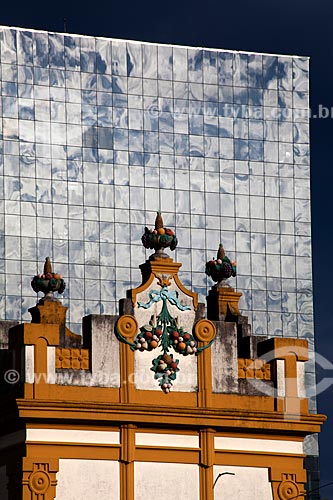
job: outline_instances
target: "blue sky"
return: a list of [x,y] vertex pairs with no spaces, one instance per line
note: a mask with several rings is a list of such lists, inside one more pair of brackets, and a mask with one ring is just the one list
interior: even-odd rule
[[[333,6],[331,0],[281,0],[275,3],[264,0],[236,0],[229,2],[222,0],[207,0],[203,2],[191,0],[160,2],[152,1],[102,2],[97,0],[88,7],[88,3],[50,2],[33,1],[25,2],[2,2],[0,14],[0,24],[64,32],[63,18],[66,17],[67,31],[73,33],[167,43],[273,53],[305,55],[310,56],[310,99],[312,110],[317,110],[319,105],[331,108],[333,104],[333,71],[330,66],[333,59],[333,34],[332,30]],[[333,171],[332,161],[333,153],[333,119],[329,117],[324,119],[313,119],[311,125],[313,266],[315,305],[316,351],[333,363],[333,336],[330,313],[333,303],[332,299],[333,267],[330,262],[333,242],[332,225],[333,210],[332,199]],[[322,484],[332,481],[333,459],[331,444],[333,440],[332,411],[333,386],[319,396],[319,411],[328,415],[329,419],[324,426],[321,438],[321,458]],[[333,499],[333,486],[322,490],[322,499]],[[333,371],[319,370],[318,379],[333,376]]]

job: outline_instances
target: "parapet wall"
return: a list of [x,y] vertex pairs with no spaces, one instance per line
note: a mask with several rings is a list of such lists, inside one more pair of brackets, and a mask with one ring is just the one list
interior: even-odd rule
[[309,414],[304,377],[304,364],[308,358],[307,341],[294,338],[270,338],[253,336],[246,317],[240,315],[238,304],[241,294],[225,284],[213,287],[208,298],[207,317],[205,305],[198,303],[197,295],[184,287],[178,276],[179,265],[168,258],[147,261],[141,268],[144,282],[120,301],[120,316],[92,315],[83,318],[82,336],[75,335],[66,326],[66,308],[51,297],[45,297],[31,310],[32,322],[24,324],[2,322],[0,326],[0,386],[2,430],[0,434],[0,449],[5,451],[0,458],[0,496],[6,500],[71,500],[79,498],[130,500],[147,497],[145,491],[156,492],[162,500],[170,497],[160,480],[166,472],[174,490],[183,498],[210,500],[217,498],[214,488],[221,475],[228,474],[236,477],[223,491],[228,497],[270,500],[285,500],[304,497],[306,477],[303,447],[304,438],[319,431],[325,416]]
[[[16,384],[9,384],[10,391],[16,390],[24,397],[31,396],[39,398],[52,394],[55,398],[69,391],[68,397],[83,398],[79,388],[89,388],[95,392],[84,391],[85,401],[103,398],[96,390],[109,389],[108,400],[116,402],[136,402],[145,400],[150,404],[178,404],[182,406],[247,409],[303,414],[308,414],[303,362],[307,360],[307,342],[301,339],[253,337],[246,317],[240,315],[238,308],[239,294],[229,287],[212,289],[208,302],[209,317],[205,319],[205,305],[197,303],[197,296],[182,285],[177,275],[180,265],[170,260],[164,261],[146,262],[143,271],[146,281],[136,289],[130,290],[126,299],[121,299],[121,316],[93,315],[83,318],[83,337],[72,334],[65,326],[66,309],[57,301],[42,300],[31,312],[34,321],[30,324],[15,325],[3,322],[1,326],[3,373],[14,370],[17,378]],[[178,339],[180,334],[184,347],[180,350]],[[171,362],[166,365],[163,356],[169,356]],[[161,339],[155,335],[160,330]],[[55,390],[63,386],[63,391]]]

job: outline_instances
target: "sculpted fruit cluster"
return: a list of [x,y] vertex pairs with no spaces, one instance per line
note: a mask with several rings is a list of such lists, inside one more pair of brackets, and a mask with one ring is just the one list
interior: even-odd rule
[[172,229],[164,227],[163,220],[161,214],[161,212],[157,212],[155,223],[155,228],[151,229],[145,226],[145,231],[142,237],[142,242],[145,248],[153,249],[157,250],[170,247],[173,251],[176,247],[178,242],[175,233]]
[[175,360],[172,354],[164,354],[159,356],[153,360],[153,365],[151,370],[155,372],[155,379],[159,379],[159,384],[161,388],[165,393],[169,393],[172,386],[172,381],[176,379],[176,374],[179,370],[178,366],[179,360]]
[[150,351],[154,349],[158,346],[158,342],[163,332],[160,328],[156,328],[148,324],[141,327],[140,332],[136,339],[135,344],[136,342],[136,348],[142,352],[146,350]]

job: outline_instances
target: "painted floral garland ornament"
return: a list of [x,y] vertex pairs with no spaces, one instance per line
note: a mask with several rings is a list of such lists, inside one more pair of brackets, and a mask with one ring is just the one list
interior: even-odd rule
[[210,322],[214,331],[212,338],[204,347],[198,347],[197,341],[193,334],[177,324],[177,318],[172,317],[168,309],[168,303],[175,306],[181,311],[190,310],[190,307],[183,305],[178,301],[178,291],[171,291],[164,285],[161,290],[152,290],[149,294],[149,301],[146,303],[138,302],[138,306],[147,309],[155,302],[161,301],[163,302],[161,311],[157,318],[153,317],[149,324],[143,325],[133,342],[128,341],[121,332],[117,322],[115,329],[116,336],[121,341],[130,345],[131,349],[142,352],[146,350],[151,351],[159,347],[161,348],[163,353],[153,360],[151,369],[155,374],[154,378],[158,380],[161,388],[165,393],[169,393],[179,370],[179,360],[174,358],[169,352],[171,348],[178,354],[185,356],[192,355],[198,355],[212,344],[215,338],[215,326]]
[[39,274],[33,277],[31,284],[32,288],[36,293],[43,292],[44,294],[43,300],[54,300],[53,296],[54,292],[61,294],[65,291],[66,285],[61,275],[57,273],[53,273],[50,258],[46,257],[44,266],[44,270],[43,274]]
[[[193,330],[194,335],[181,326],[178,318],[172,316],[169,311],[168,303],[177,308],[180,312],[191,310],[191,306],[183,305],[179,299],[179,294],[177,290],[169,290],[170,282],[164,282],[164,284],[160,283],[161,289],[157,290],[149,290],[147,303],[137,301],[137,307],[148,310],[156,303],[162,301],[162,307],[158,315],[153,315],[150,321],[139,329],[136,317],[129,315],[124,315],[119,317],[115,326],[115,333],[119,341],[128,344],[133,351],[152,351],[158,348],[163,352],[153,360],[151,370],[155,373],[154,378],[159,381],[159,385],[165,393],[169,393],[179,370],[179,359],[175,359],[170,350],[172,349],[179,355],[185,356],[194,355],[198,356],[202,351],[210,347],[215,340],[216,332],[215,324],[208,320],[200,320],[195,323]],[[175,249],[178,242],[174,231],[164,227],[161,212],[157,212],[155,223],[155,229],[148,230],[147,226],[141,240],[145,248],[155,249],[155,254],[150,256],[150,260],[169,257],[162,251],[166,248]],[[198,346],[198,341],[205,345]]]
[[153,360],[153,365],[151,370],[155,372],[155,379],[160,379],[160,386],[165,393],[169,392],[172,386],[172,381],[176,379],[176,374],[179,370],[178,366],[179,360],[175,360],[172,354],[165,354],[159,356]]
[[169,256],[163,252],[165,248],[170,248],[170,250],[174,250],[178,243],[178,241],[174,231],[172,229],[164,227],[162,216],[160,211],[158,211],[155,221],[155,229],[150,229],[145,226],[145,231],[142,237],[142,242],[145,248],[150,249],[155,249],[155,253],[150,258],[152,261],[156,258],[166,258]]
[[220,244],[217,254],[217,258],[207,262],[205,271],[207,275],[211,277],[217,283],[217,287],[227,287],[229,286],[226,281],[228,278],[236,276],[236,262],[229,259],[226,255],[222,244]]

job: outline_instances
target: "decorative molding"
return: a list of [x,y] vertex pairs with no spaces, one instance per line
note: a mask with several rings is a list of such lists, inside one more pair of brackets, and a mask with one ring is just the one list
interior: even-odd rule
[[277,477],[274,477],[274,473],[272,469],[271,476],[273,496],[273,500],[299,500],[304,499],[304,495],[306,494],[306,490],[304,488],[304,484],[306,480],[306,475],[305,470],[302,468],[299,470],[288,473],[278,473],[279,481],[277,481]]
[[[121,444],[52,442],[26,442],[27,457],[24,461],[23,476],[24,500],[53,500],[55,496],[57,463],[58,458],[120,460],[121,491],[120,500],[134,500],[134,461],[160,461],[162,455],[163,460],[178,463],[194,463],[200,467],[200,500],[213,500],[213,465],[255,466],[269,468],[274,500],[291,500],[294,491],[300,498],[304,490],[303,455],[292,450],[287,453],[277,450],[266,451],[214,449],[214,430],[228,434],[234,432],[249,432],[259,436],[291,436],[300,440],[305,434],[319,431],[320,425],[324,419],[321,415],[290,415],[275,410],[275,397],[212,393],[212,377],[211,352],[206,348],[198,358],[198,393],[173,393],[166,397],[158,391],[136,390],[133,379],[134,367],[134,352],[125,344],[120,344],[121,389],[99,387],[77,386],[65,386],[43,383],[35,384],[36,390],[28,399],[17,399],[17,410],[19,417],[36,426],[36,421],[61,429],[69,423],[79,426],[83,421],[85,426],[121,428]],[[59,334],[54,325],[31,324],[18,329],[18,344],[34,345],[36,373],[47,372],[47,345],[57,347],[57,363],[65,361],[58,359],[63,353],[68,361],[80,353],[81,349],[60,349],[56,343]],[[200,448],[169,449],[171,447],[141,446],[135,448],[135,427],[145,428],[194,432],[200,429]],[[294,378],[297,359],[303,361],[306,357],[303,344],[294,339],[283,339],[284,346],[280,342],[273,343],[273,353],[277,359],[285,360],[286,374]],[[195,324],[194,330],[199,342],[198,349],[204,349],[215,337],[215,324],[204,318]],[[117,327],[127,341],[134,340],[139,325],[133,316],[125,315],[119,318]],[[238,367],[249,368],[254,364],[252,376],[260,378],[267,376],[268,369],[265,362],[241,358],[238,362]],[[10,409],[4,409],[5,431],[12,425]],[[294,385],[286,387],[288,397],[295,397]],[[246,370],[245,379],[252,375],[250,370]],[[269,362],[274,368],[274,359]],[[281,347],[287,348],[280,352]]]
[[89,349],[67,348],[56,348],[56,354],[55,365],[56,369],[62,369],[85,370],[89,370]]
[[148,261],[140,266],[143,279],[143,284],[136,288],[132,289],[128,292],[132,300],[133,307],[135,307],[137,300],[137,295],[147,289],[156,278],[158,282],[157,284],[161,286],[170,286],[172,278],[176,285],[185,295],[190,297],[193,301],[193,307],[196,311],[198,304],[198,294],[188,289],[183,285],[178,276],[178,272],[182,264],[174,262],[172,259],[159,259],[161,260]]
[[[197,397],[197,406],[205,408],[206,407],[210,407],[213,405],[212,400],[212,362],[211,349],[205,349],[203,351],[201,356],[198,356],[197,365],[198,388]],[[210,343],[199,342],[199,349],[204,349],[205,345],[206,346],[210,345]]]
[[120,342],[120,385],[119,398],[120,402],[124,403],[128,403],[132,402],[134,398],[134,394],[136,391],[135,386],[135,382],[133,376],[135,372],[134,353],[131,349],[128,348],[126,344]]
[[121,461],[125,463],[129,463],[135,461],[135,434],[136,426],[132,424],[126,424],[121,426],[120,432],[121,434]]
[[193,307],[196,312],[198,305],[198,294],[186,288],[180,280],[178,276],[178,274],[174,274],[173,277],[176,284],[181,291],[186,295],[190,296],[193,300]]
[[164,286],[169,287],[171,284],[172,274],[167,274],[163,273],[165,274],[156,274],[156,277],[158,281],[158,285],[162,287]]
[[200,468],[200,500],[214,500],[213,479],[213,467],[215,462],[215,458],[214,441],[215,430],[210,428],[201,429],[199,433],[200,439],[200,460],[199,464]]
[[214,491],[213,487],[214,481],[213,471],[213,467],[206,468],[202,466],[200,466],[200,500],[214,500]]
[[200,319],[194,326],[194,331],[195,335],[199,342],[208,343],[212,342],[216,335],[216,328],[213,322],[209,320],[205,319]]
[[200,439],[200,465],[201,465],[207,468],[213,466],[215,462],[215,455],[214,442],[215,430],[210,428],[200,430],[200,435],[199,433]]
[[126,424],[121,426],[120,430],[121,436],[121,445],[120,468],[120,500],[134,500],[134,471],[135,449],[135,434],[136,426],[131,424]]
[[[119,389],[75,386],[76,387],[52,385],[44,388],[41,392],[41,401],[37,398],[33,400],[17,400],[17,408],[21,417],[30,419],[37,418],[51,419],[59,423],[63,418],[65,413],[67,421],[75,423],[80,415],[86,422],[110,422],[115,423],[121,421],[149,422],[153,425],[167,423],[171,425],[185,425],[188,429],[196,425],[234,429],[240,428],[264,431],[294,432],[298,435],[320,432],[320,427],[327,417],[319,414],[310,414],[295,418],[274,411],[274,398],[269,396],[252,396],[228,394],[212,394],[210,406],[205,406],[197,404],[197,393],[170,393],[166,402],[165,395],[159,391],[141,391],[133,389],[131,393],[131,399],[126,401],[122,398]],[[134,353],[124,345],[120,343],[120,348],[124,348],[125,353],[132,357]],[[134,363],[133,358],[133,366],[129,368],[129,373],[133,373]],[[124,387],[132,385],[130,379]],[[163,405],[163,413],[161,413],[160,405]],[[203,352],[209,355],[210,349]],[[222,415],[220,408],[224,409]],[[126,371],[124,375],[126,381]],[[201,355],[198,360],[202,359]]]
[[265,362],[264,360],[258,359],[250,359],[238,358],[238,379],[252,379],[267,380],[271,380],[271,369],[270,364]]
[[[36,470],[36,471],[32,473],[29,477],[29,487],[31,491],[37,495],[44,495],[49,488],[51,481],[49,474],[44,470]],[[37,464],[40,465],[42,464]]]
[[120,467],[120,500],[134,500],[134,462],[126,463],[120,462],[119,469]]
[[138,323],[135,317],[131,315],[123,315],[117,320],[116,327],[119,331],[119,332],[125,339],[129,340],[133,340],[138,331]]
[[282,500],[297,499],[300,493],[300,490],[298,486],[294,481],[286,480],[282,482],[281,482],[278,488],[278,490],[279,498]]
[[56,493],[56,484],[57,486],[56,474],[59,470],[59,460],[54,458],[50,459],[31,457],[23,458],[22,469],[23,474],[22,478],[23,492],[23,500],[54,500]]

